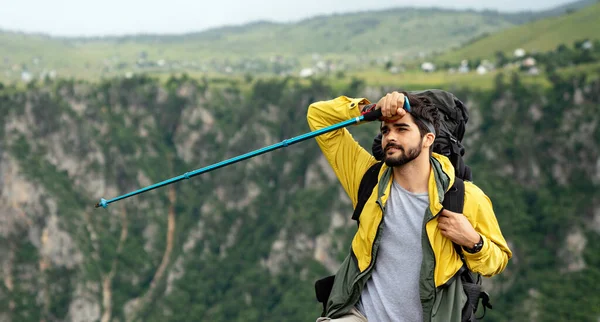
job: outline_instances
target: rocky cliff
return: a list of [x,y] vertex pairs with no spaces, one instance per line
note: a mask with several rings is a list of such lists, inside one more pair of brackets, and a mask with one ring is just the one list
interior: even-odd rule
[[[163,82],[144,77],[91,83],[64,80],[31,84],[25,89],[0,85],[0,260],[1,264],[0,321],[217,321],[314,320],[320,311],[313,294],[313,280],[336,270],[347,251],[355,226],[350,219],[351,205],[313,139],[112,204],[106,209],[93,208],[101,197],[108,199],[181,174],[307,132],[305,113],[310,102],[340,95],[363,96],[375,100],[389,88],[364,88],[352,93],[337,91],[322,81],[301,82],[293,79],[275,79],[247,84],[210,82],[182,77]],[[572,321],[600,318],[600,298],[593,289],[600,280],[600,188],[599,81],[585,78],[553,79],[551,89],[524,86],[518,78],[498,79],[495,89],[485,93],[456,88],[456,94],[468,104],[471,115],[465,139],[468,161],[475,171],[475,181],[492,199],[502,228],[515,254],[504,274],[484,281],[492,295],[496,309],[487,314],[491,320],[543,320],[557,314]],[[350,129],[367,149],[376,127],[364,125]]]

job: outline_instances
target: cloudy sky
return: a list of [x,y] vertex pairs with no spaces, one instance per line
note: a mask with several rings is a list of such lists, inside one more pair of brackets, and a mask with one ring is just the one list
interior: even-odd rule
[[410,6],[427,7],[436,6],[448,8],[491,9],[510,12],[522,10],[534,10],[545,9],[572,2],[573,0],[393,0],[213,0],[101,0],[0,0],[0,29],[29,32],[37,32],[60,36],[85,36],[118,35],[140,33],[179,33],[204,30],[208,28],[225,25],[234,25],[259,20],[282,22],[296,21],[310,16],[353,11],[383,9],[393,7]]

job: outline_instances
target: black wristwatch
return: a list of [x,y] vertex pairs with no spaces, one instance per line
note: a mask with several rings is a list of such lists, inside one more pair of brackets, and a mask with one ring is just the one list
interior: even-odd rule
[[473,254],[477,253],[482,249],[484,242],[482,237],[480,235],[480,241],[477,243],[471,248],[467,248],[463,247],[464,250],[469,253]]

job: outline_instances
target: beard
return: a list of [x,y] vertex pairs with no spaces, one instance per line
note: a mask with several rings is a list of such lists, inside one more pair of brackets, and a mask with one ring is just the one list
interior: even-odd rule
[[[407,151],[401,146],[393,143],[389,143],[384,150],[384,159],[385,164],[389,167],[399,167],[404,165],[412,161],[418,157],[422,151],[422,147],[418,144],[416,147],[410,148]],[[388,156],[387,151],[391,148],[395,148],[401,151],[400,156]]]

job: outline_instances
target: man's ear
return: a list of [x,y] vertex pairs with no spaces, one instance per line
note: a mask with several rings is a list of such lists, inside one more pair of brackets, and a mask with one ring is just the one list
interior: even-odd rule
[[428,148],[433,145],[433,144],[435,140],[435,135],[432,133],[430,132],[426,134],[423,139],[423,143],[425,148]]

